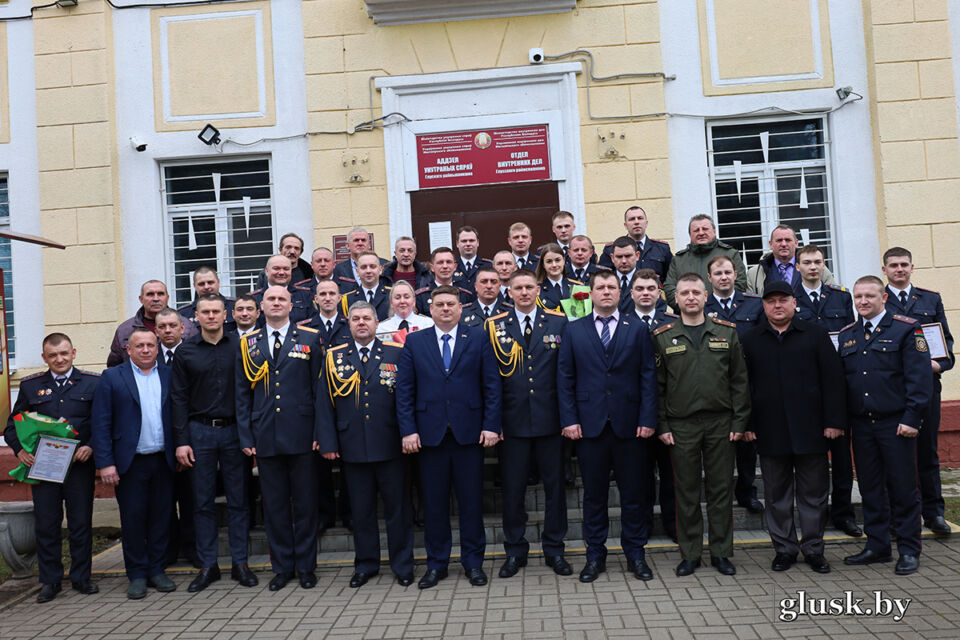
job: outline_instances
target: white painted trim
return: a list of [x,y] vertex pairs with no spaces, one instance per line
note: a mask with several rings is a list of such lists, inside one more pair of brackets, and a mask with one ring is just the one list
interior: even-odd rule
[[[577,97],[576,74],[583,70],[580,63],[551,64],[376,78],[375,85],[382,92],[382,112],[402,112],[411,122],[384,127],[384,138],[391,247],[399,236],[412,234],[411,210],[409,193],[419,189],[417,169],[416,134],[546,124],[549,128],[551,179],[557,183],[560,209],[572,212],[578,229],[587,234],[583,188],[583,170],[580,143],[580,121]],[[453,95],[459,92],[468,92],[473,96],[504,89],[515,89],[510,101],[489,105],[478,99],[474,105],[474,110],[454,117],[437,109],[428,114],[422,98],[435,105],[444,105],[443,94]]]
[[[296,232],[308,243],[304,253],[311,251],[314,223],[310,185],[308,145],[305,137],[265,142],[248,148],[227,144],[221,154],[198,140],[199,124],[196,131],[155,132],[150,10],[142,8],[113,12],[116,78],[119,193],[122,213],[121,246],[117,247],[123,265],[125,309],[121,309],[121,318],[129,317],[137,308],[140,283],[152,278],[162,279],[172,286],[172,275],[166,272],[166,256],[156,238],[163,238],[167,228],[160,195],[160,162],[216,159],[222,161],[249,156],[270,156],[275,240],[285,232]],[[273,126],[221,130],[222,137],[246,141],[269,137],[301,136],[307,129],[303,31],[301,2],[273,2],[271,13],[277,123]],[[129,143],[130,136],[136,136],[149,143],[145,152],[135,152]]]
[[[19,232],[42,236],[40,210],[33,25],[29,20],[7,21],[7,53],[11,141],[0,145],[0,169],[8,174],[8,194],[11,228]],[[16,361],[10,363],[11,368],[42,367],[40,344],[45,334],[44,290],[41,247],[33,244],[12,240],[14,318],[17,347]],[[30,2],[18,1],[4,7],[0,15],[22,15],[30,10]]]
[[707,37],[710,54],[711,72],[711,78],[714,86],[753,84],[811,79],[822,79],[824,74],[824,66],[819,6],[819,0],[809,0],[811,20],[811,29],[814,51],[814,72],[768,76],[729,78],[721,78],[719,72],[718,47],[715,16],[715,0],[705,0]]
[[954,95],[958,121],[958,127],[960,127],[960,2],[954,1],[948,3],[949,14],[948,12],[951,45],[952,53],[952,64],[954,84]]
[[[263,10],[255,10],[224,12],[175,16],[167,16],[159,18],[161,69],[161,95],[163,107],[163,122],[174,122],[195,121],[201,119],[232,119],[254,117],[265,117],[267,110],[265,60],[263,30]],[[258,86],[258,111],[247,112],[172,115],[171,110],[168,38],[168,25],[173,22],[182,22],[236,18],[253,16],[255,21]],[[202,78],[197,82],[203,82]]]
[[[693,117],[669,116],[667,121],[674,225],[675,250],[688,244],[687,224],[692,214],[713,212],[705,137],[705,121],[716,118],[742,117],[749,112],[775,106],[796,111],[828,110],[840,105],[832,88],[709,97],[703,96],[699,34],[688,26],[698,22],[696,3],[658,0],[664,69],[677,76],[677,80],[664,84],[666,111],[672,114],[697,114]],[[829,115],[827,126],[831,136],[830,158],[837,272],[844,282],[851,282],[860,275],[879,272],[880,259],[873,140],[870,116],[863,18],[860,3],[828,0],[836,86],[850,85],[865,98]]]

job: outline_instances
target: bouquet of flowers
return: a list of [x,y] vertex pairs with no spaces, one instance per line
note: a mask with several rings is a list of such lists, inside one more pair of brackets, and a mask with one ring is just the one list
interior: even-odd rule
[[582,285],[573,285],[571,288],[571,296],[560,301],[562,307],[569,320],[574,320],[592,313],[592,301],[590,298],[590,290],[588,286]]

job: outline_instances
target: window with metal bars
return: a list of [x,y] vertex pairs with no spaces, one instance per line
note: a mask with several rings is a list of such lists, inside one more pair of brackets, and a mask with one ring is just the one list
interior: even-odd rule
[[[13,274],[11,246],[11,240],[7,238],[0,238],[0,267],[3,271],[3,285],[5,316],[7,335],[8,353],[11,369],[14,365],[16,338],[14,316],[13,284],[12,279]],[[8,177],[0,174],[0,228],[9,229],[10,225],[10,219],[8,189]]]
[[746,265],[756,264],[767,251],[770,233],[779,224],[788,224],[797,231],[801,245],[814,243],[824,249],[826,265],[835,272],[833,249],[834,235],[830,199],[829,137],[825,118],[800,117],[782,120],[741,122],[718,121],[707,124],[708,155],[715,217],[720,240],[741,250]]
[[275,249],[271,195],[272,183],[269,157],[214,162],[170,163],[162,165],[164,211],[167,228],[167,266],[172,305],[178,306],[189,303],[194,295],[192,277],[194,271],[202,265],[217,269],[223,295],[234,297],[255,289],[258,275]]

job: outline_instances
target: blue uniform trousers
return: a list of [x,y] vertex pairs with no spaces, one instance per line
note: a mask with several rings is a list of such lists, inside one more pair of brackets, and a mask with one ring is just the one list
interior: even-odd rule
[[316,453],[305,453],[257,457],[266,531],[270,548],[272,568],[275,574],[291,576],[296,572],[301,576],[316,569],[318,518],[315,467]]
[[921,509],[923,518],[928,520],[940,516],[944,516],[945,510],[945,504],[942,496],[939,458],[938,453],[938,433],[941,417],[941,383],[939,377],[934,376],[932,396],[923,418],[923,426],[920,430],[917,439],[917,465],[922,504]]
[[34,508],[39,580],[43,584],[52,584],[61,582],[64,572],[62,561],[62,524],[65,505],[68,525],[71,562],[70,569],[70,580],[76,583],[89,581],[91,573],[92,538],[91,530],[93,505],[95,469],[92,457],[85,462],[74,462],[64,483],[42,482],[31,486]]
[[194,514],[197,557],[202,566],[208,568],[216,565],[218,556],[218,529],[215,504],[218,466],[223,475],[223,485],[227,503],[229,545],[233,563],[240,564],[248,561],[248,542],[250,519],[245,455],[241,451],[236,425],[218,428],[191,419],[189,424],[191,446],[194,452],[195,462],[191,472],[194,501]]

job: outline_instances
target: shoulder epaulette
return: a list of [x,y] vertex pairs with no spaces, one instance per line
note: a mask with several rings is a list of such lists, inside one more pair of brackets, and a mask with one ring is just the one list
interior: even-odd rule
[[313,278],[308,278],[295,283],[293,285],[298,287],[304,285],[304,286],[311,282]]
[[180,312],[185,310],[191,306],[192,304],[193,303],[189,303],[187,304],[177,308],[177,311]]
[[251,291],[249,295],[254,296],[263,294],[264,290],[265,289],[261,288],[253,291]]
[[82,374],[80,375],[85,375],[95,377],[100,377],[100,374],[96,372],[80,369],[77,370]]
[[914,324],[918,322],[916,319],[907,316],[896,314],[892,316],[896,320],[903,322],[907,324]]
[[609,242],[604,244],[604,249],[608,248],[613,246],[614,242]]
[[669,246],[669,244],[668,242],[652,238],[649,238],[649,235],[648,238],[649,239],[654,242],[662,244]]
[[458,290],[464,293],[466,293],[472,295],[474,294],[468,289],[461,287],[457,287]]
[[303,330],[312,333],[319,333],[319,331],[318,330],[308,326],[303,325],[299,325],[299,322],[298,325],[301,330]]
[[935,294],[940,295],[938,291],[933,290],[914,286],[915,289],[922,291]]
[[255,328],[253,329],[252,329],[246,333],[242,334],[241,338],[248,338],[250,337],[261,330],[260,328]]
[[672,323],[666,324],[659,327],[653,331],[653,335],[658,335],[674,327],[676,323]]
[[[396,347],[403,348],[404,345],[401,343],[390,341],[382,341],[382,344],[386,346]],[[346,345],[341,345],[344,346]]]
[[228,302],[234,302],[237,301],[233,298],[225,296],[223,296],[223,299]]
[[561,311],[553,309],[544,308],[544,312],[547,314],[561,317],[566,318],[566,314]]
[[833,290],[841,291],[846,293],[847,289],[845,287],[837,285],[830,284],[826,286]]
[[349,291],[342,294],[340,295],[345,296],[349,296],[357,293],[359,291],[356,289]]
[[572,284],[579,285],[583,285],[585,284],[581,281],[576,279],[568,278],[568,282]]
[[491,316],[486,319],[491,321],[494,320],[499,320],[508,315],[508,312],[501,312],[501,313]]
[[419,295],[423,293],[431,291],[432,290],[428,287],[422,287],[414,291],[415,295]]
[[500,304],[501,306],[506,308],[513,309],[515,305],[510,302],[501,302]]
[[310,287],[305,286],[301,286],[298,284],[294,284],[294,289],[299,291],[310,292]]
[[312,320],[312,318],[308,318],[297,322],[297,325],[301,327],[304,325],[308,325]]
[[666,317],[674,318],[678,318],[680,317],[679,315],[668,312],[665,312],[662,314]]
[[42,376],[46,374],[48,372],[44,371],[40,371],[42,372],[35,373],[20,379],[21,382],[31,380]]
[[349,346],[349,343],[345,343],[334,346],[331,346],[331,347],[327,349],[328,354],[329,352],[344,348]]
[[715,323],[726,326],[735,328],[736,324],[732,322],[722,319],[715,317],[710,317]]
[[851,328],[855,326],[857,324],[857,320],[845,326],[840,329],[841,332]]
[[392,285],[385,285],[383,286],[384,290],[392,290]]
[[356,282],[355,278],[343,276],[338,276],[339,281],[340,280],[352,282]]

